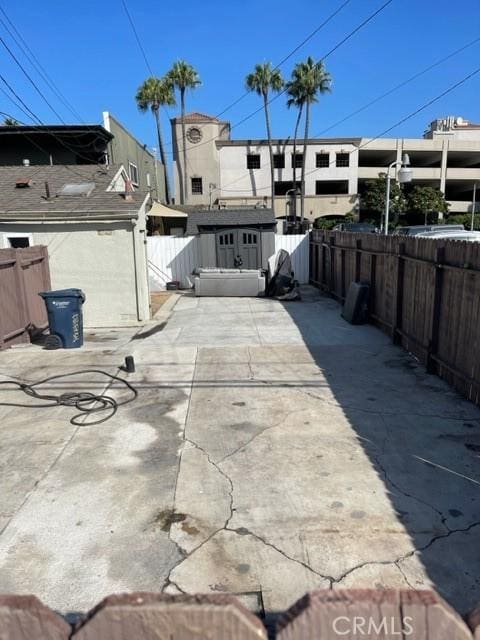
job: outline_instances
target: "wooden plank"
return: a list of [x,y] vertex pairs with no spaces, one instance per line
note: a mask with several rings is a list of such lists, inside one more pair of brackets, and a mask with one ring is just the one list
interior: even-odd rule
[[437,363],[431,356],[436,356],[438,351],[440,316],[442,297],[443,273],[442,266],[444,261],[445,251],[444,247],[440,247],[436,249],[435,264],[435,270],[434,293],[432,308],[431,323],[431,333],[427,358],[427,371],[430,373],[436,373],[438,368]]
[[131,640],[158,640],[162,639],[189,640],[207,639],[212,640],[267,640],[267,632],[259,619],[240,604],[234,597],[224,594],[200,595],[171,595],[140,592],[110,596],[91,611],[83,625],[73,635],[73,640],[117,640],[121,638]]

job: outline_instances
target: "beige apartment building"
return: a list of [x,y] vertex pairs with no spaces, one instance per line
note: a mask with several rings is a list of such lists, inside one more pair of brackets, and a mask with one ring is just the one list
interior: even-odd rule
[[[401,160],[404,153],[408,153],[413,171],[413,183],[437,187],[443,192],[450,204],[450,213],[467,213],[472,211],[473,186],[477,181],[480,185],[480,125],[473,124],[463,118],[451,116],[431,123],[422,138],[332,138],[310,139],[305,160],[303,156],[303,140],[297,141],[296,174],[299,183],[302,162],[305,162],[306,179],[305,184],[306,199],[305,216],[311,221],[325,215],[342,215],[359,212],[359,197],[367,181],[386,172],[390,163]],[[270,167],[267,140],[231,140],[229,123],[203,114],[193,113],[186,116],[188,193],[184,199],[180,186],[183,169],[181,118],[172,119],[176,202],[195,206],[235,208],[242,206],[270,206]],[[278,218],[287,215],[294,181],[293,170],[293,143],[291,139],[274,139],[275,210]]]

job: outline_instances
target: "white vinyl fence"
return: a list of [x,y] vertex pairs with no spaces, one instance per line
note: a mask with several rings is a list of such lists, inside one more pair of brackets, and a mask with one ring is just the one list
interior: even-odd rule
[[288,251],[291,257],[293,270],[295,274],[295,278],[301,285],[309,282],[309,234],[301,235],[276,235],[275,237],[275,251],[277,252],[281,249]]
[[[198,266],[198,245],[196,236],[181,237],[169,236],[152,236],[147,238],[147,250],[150,286],[151,291],[157,291],[166,289],[166,283],[175,280],[179,281],[182,288],[190,288],[193,284],[192,272]],[[287,250],[291,256],[296,279],[301,283],[308,283],[309,277],[309,235],[275,235],[275,251],[282,249]]]

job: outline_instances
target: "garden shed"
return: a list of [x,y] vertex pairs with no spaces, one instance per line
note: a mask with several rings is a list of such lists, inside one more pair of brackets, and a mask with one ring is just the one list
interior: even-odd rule
[[264,209],[229,209],[231,210],[197,211],[189,213],[187,222],[186,235],[193,235],[198,236],[198,266],[202,268],[216,267],[221,268],[268,269],[268,258],[275,253],[275,242],[276,220],[272,210]]

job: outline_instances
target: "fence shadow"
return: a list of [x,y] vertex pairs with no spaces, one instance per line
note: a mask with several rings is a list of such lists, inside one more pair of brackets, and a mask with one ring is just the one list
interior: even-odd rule
[[[442,380],[431,374],[408,352],[392,344],[386,336],[372,327],[353,327],[340,317],[341,306],[312,288],[305,288],[303,303],[285,303],[284,307],[301,333],[306,349],[326,382],[325,389],[311,388],[307,391],[329,410],[333,421],[337,415],[339,426],[346,420],[356,443],[368,460],[376,481],[361,479],[361,486],[351,487],[359,506],[350,513],[355,538],[350,543],[370,548],[369,558],[351,566],[341,577],[337,586],[381,588],[392,586],[419,589],[434,588],[463,615],[480,600],[480,435],[480,409],[462,398]],[[351,504],[351,492],[338,499],[338,493],[346,484],[354,464],[347,461],[345,467],[336,469],[338,491],[331,509],[341,510]],[[319,439],[319,450],[324,457],[329,455],[329,448]],[[384,519],[381,505],[387,498],[390,512]],[[374,494],[379,478],[385,495]],[[322,478],[320,473],[318,491],[322,491]]]

